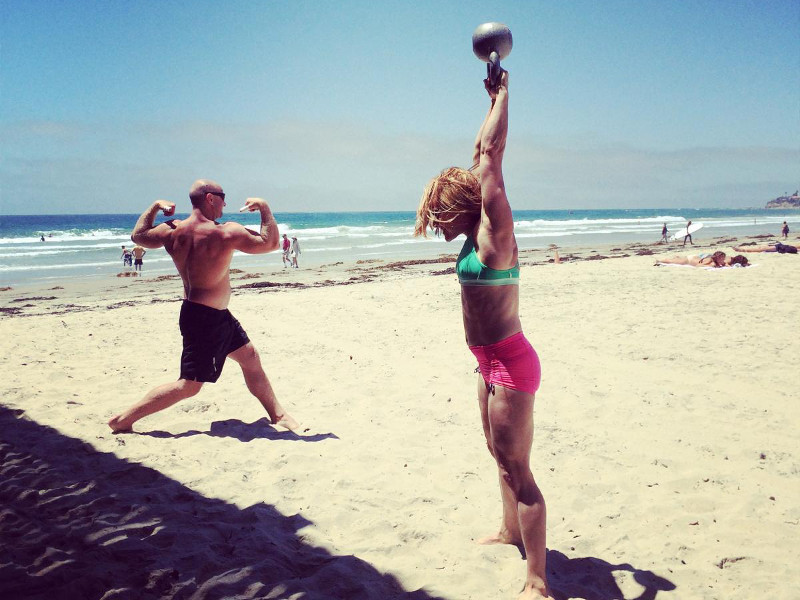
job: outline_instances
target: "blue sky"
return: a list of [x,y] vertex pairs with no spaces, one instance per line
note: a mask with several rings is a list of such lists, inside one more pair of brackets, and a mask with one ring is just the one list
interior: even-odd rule
[[510,71],[510,133],[503,173],[514,209],[756,206],[800,186],[800,1],[628,1],[412,2],[348,1],[84,1],[4,0],[0,34],[0,214],[141,212],[153,199],[166,197],[187,211],[190,182],[204,176],[222,183],[234,210],[246,196],[265,196],[276,211],[415,210],[425,181],[446,165],[469,165],[473,138],[489,104],[481,83],[486,68],[471,52],[471,33],[480,22],[503,21],[513,30],[514,49],[502,65]]

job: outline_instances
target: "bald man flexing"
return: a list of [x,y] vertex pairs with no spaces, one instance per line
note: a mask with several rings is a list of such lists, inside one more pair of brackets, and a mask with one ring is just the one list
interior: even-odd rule
[[248,198],[243,209],[251,212],[260,211],[261,217],[260,233],[256,233],[235,222],[217,223],[225,206],[225,195],[220,185],[210,180],[198,180],[192,185],[189,196],[192,206],[191,216],[184,220],[171,220],[155,226],[154,221],[159,211],[170,217],[175,211],[175,204],[165,200],[157,200],[141,215],[130,239],[146,248],[164,248],[172,258],[184,284],[184,296],[179,323],[183,341],[180,376],[177,381],[161,385],[149,391],[141,401],[113,418],[108,423],[114,433],[129,432],[136,421],[197,394],[205,382],[217,382],[228,356],[240,365],[249,391],[262,403],[273,424],[294,431],[300,426],[281,406],[262,367],[258,353],[240,324],[227,309],[231,294],[229,267],[235,249],[250,254],[268,253],[279,247],[278,228],[268,204],[262,198]]

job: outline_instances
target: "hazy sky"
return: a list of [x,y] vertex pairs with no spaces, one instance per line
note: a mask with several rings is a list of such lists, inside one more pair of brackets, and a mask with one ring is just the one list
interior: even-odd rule
[[0,18],[0,144],[0,214],[141,212],[156,197],[177,201],[179,212],[188,210],[188,188],[197,177],[213,178],[223,185],[234,210],[247,195],[265,196],[276,211],[415,210],[425,182],[440,169],[453,164],[469,166],[473,139],[489,104],[482,83],[486,68],[471,52],[471,33],[483,21],[504,21],[512,30],[515,48],[502,65],[510,71],[510,132],[504,168],[511,206],[521,209],[652,207],[755,207],[800,185],[800,0],[647,0],[476,2],[291,1],[4,0]]

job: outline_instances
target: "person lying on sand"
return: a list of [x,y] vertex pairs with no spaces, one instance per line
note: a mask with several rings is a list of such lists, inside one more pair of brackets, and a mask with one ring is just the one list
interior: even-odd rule
[[734,247],[734,250],[738,252],[775,252],[783,254],[797,254],[800,249],[800,244],[785,244],[779,242],[769,245],[744,246]]
[[[244,208],[252,212],[258,210],[261,214],[260,234],[233,222],[217,223],[223,212],[226,197],[220,185],[210,180],[198,180],[192,185],[189,196],[193,207],[189,219],[167,221],[156,226],[153,221],[160,210],[168,217],[174,214],[176,204],[163,200],[156,201],[140,216],[131,237],[134,242],[148,248],[164,247],[173,260],[184,284],[184,299],[180,313],[179,324],[183,340],[180,375],[177,381],[161,385],[149,391],[141,401],[111,419],[108,424],[114,433],[131,431],[134,423],[140,419],[197,394],[205,382],[217,382],[228,356],[240,365],[248,388],[266,410],[273,424],[289,430],[297,430],[299,425],[280,404],[263,369],[258,353],[240,324],[227,309],[231,294],[229,267],[234,251],[255,254],[267,253],[280,247],[277,224],[266,201],[260,198],[248,198]],[[150,333],[150,343],[158,343],[157,333]]]
[[737,265],[744,267],[748,266],[749,262],[746,257],[739,255],[732,257],[727,257],[725,253],[721,251],[717,251],[712,254],[705,253],[694,256],[682,257],[684,256],[675,256],[671,258],[661,258],[656,261],[655,266],[659,266],[663,264],[685,265],[695,267],[705,267],[718,268]]

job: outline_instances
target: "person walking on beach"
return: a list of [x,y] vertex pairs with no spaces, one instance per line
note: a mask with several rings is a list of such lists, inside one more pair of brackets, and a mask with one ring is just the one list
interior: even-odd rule
[[689,220],[687,226],[687,232],[684,238],[683,242],[683,246],[685,246],[686,242],[687,238],[692,246],[693,244],[692,237],[690,231],[689,233],[689,228],[690,228],[692,224],[692,220]]
[[668,243],[667,232],[668,234],[667,224],[665,223],[664,222],[661,233],[661,238],[660,242],[667,243]]
[[488,447],[498,466],[503,510],[503,517],[498,532],[480,541],[485,544],[513,544],[521,548],[526,556],[527,574],[521,599],[550,598],[546,573],[546,504],[529,467],[533,435],[533,408],[535,395],[540,383],[540,363],[536,353],[523,334],[519,314],[519,265],[512,213],[505,190],[502,169],[508,126],[508,73],[504,71],[497,87],[493,89],[484,81],[491,101],[489,110],[477,136],[471,170],[453,167],[444,170],[427,185],[418,208],[415,235],[427,237],[428,229],[450,241],[463,233],[467,237],[456,263],[456,270],[461,286],[461,302],[467,344],[477,359],[480,373],[477,392],[482,424]]
[[135,270],[141,272],[143,264],[143,258],[146,253],[146,251],[142,246],[137,244],[130,253],[133,255],[134,262],[134,266]]
[[784,239],[788,239],[789,229],[788,225],[786,221],[784,221],[782,227],[781,233]]
[[123,267],[128,267],[132,266],[132,252],[123,245],[122,247],[122,252],[121,257],[123,261]]
[[286,268],[287,264],[291,267],[292,262],[289,255],[290,251],[290,247],[291,243],[287,236],[287,234],[283,234],[282,239],[282,259],[284,268]]
[[189,194],[193,213],[185,220],[170,220],[155,226],[154,221],[159,211],[170,217],[175,213],[175,203],[158,199],[139,218],[131,237],[134,242],[148,248],[164,247],[173,260],[184,284],[184,298],[180,313],[179,324],[183,340],[179,380],[161,385],[149,391],[141,401],[111,419],[108,424],[114,433],[131,431],[136,421],[197,394],[206,382],[217,382],[228,356],[240,365],[249,391],[260,401],[274,424],[294,431],[300,426],[279,403],[264,371],[257,351],[240,324],[227,309],[231,294],[229,266],[235,250],[250,254],[263,254],[277,249],[279,244],[277,225],[266,201],[260,198],[248,198],[244,207],[251,212],[261,211],[260,233],[256,233],[235,222],[218,223],[225,205],[225,194],[219,184],[210,180],[198,180],[192,186]]
[[290,256],[291,254],[292,267],[299,268],[298,261],[298,257],[301,252],[299,243],[296,237],[293,236],[292,238]]

